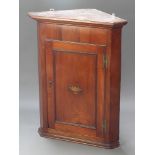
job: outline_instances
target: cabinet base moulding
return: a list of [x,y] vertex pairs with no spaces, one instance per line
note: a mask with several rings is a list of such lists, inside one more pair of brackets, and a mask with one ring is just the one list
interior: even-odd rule
[[[82,144],[88,145],[92,146],[99,147],[107,149],[111,149],[118,148],[120,146],[119,141],[115,141],[108,143],[100,142],[92,140],[83,139],[78,137],[76,138],[74,134],[74,137],[70,136],[67,135],[66,137],[65,133],[63,136],[63,132],[60,133],[56,131],[51,131],[54,129],[50,129],[40,128],[38,130],[39,135],[42,137],[48,138],[61,140],[71,142]],[[83,138],[85,137],[83,136],[82,136]]]

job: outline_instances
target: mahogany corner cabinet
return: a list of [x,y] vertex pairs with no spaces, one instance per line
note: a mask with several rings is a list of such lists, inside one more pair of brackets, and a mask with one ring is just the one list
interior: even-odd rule
[[40,12],[30,12],[28,13],[31,18],[37,21],[38,43],[39,86],[40,104],[40,127],[38,130],[40,136],[51,138],[58,139],[107,148],[115,148],[119,146],[119,122],[120,100],[120,88],[121,66],[121,32],[123,25],[127,24],[126,20],[116,17],[113,13],[112,15],[95,9],[82,9],[70,10],[54,11],[52,8],[50,11]]

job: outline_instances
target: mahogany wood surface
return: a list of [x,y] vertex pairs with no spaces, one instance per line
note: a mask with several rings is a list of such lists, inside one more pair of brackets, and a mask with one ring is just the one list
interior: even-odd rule
[[96,146],[107,148],[115,148],[119,146],[119,122],[120,100],[121,51],[121,30],[124,23],[111,27],[97,25],[94,27],[87,23],[80,25],[76,22],[70,23],[66,22],[62,23],[44,20],[36,18],[38,26],[38,49],[39,83],[40,105],[40,123],[39,134],[44,137],[59,139]]

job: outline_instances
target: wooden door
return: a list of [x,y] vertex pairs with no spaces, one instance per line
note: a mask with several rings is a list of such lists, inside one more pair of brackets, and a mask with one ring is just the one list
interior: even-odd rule
[[46,62],[47,91],[48,103],[48,124],[49,128],[55,129],[59,131],[79,134],[84,135],[98,136],[102,137],[104,134],[103,124],[104,120],[104,103],[105,85],[104,87],[105,79],[105,73],[104,62],[105,48],[106,47],[92,44],[69,42],[69,41],[48,40],[45,42]]

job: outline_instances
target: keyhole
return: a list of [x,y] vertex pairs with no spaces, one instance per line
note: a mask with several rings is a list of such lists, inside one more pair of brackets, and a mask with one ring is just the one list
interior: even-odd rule
[[50,80],[49,83],[50,86],[54,84],[54,81],[52,80]]

